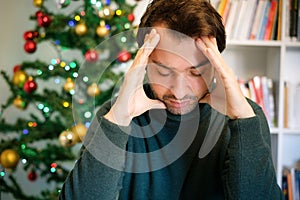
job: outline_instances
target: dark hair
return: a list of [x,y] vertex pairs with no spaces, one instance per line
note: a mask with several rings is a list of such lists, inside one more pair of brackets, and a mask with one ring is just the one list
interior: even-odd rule
[[222,22],[222,18],[219,14],[213,7],[208,0],[153,0],[148,6],[144,14],[141,19],[137,36],[138,43],[140,47],[143,45],[145,35],[150,32],[151,28],[156,25],[163,24],[167,28],[184,34],[190,37],[211,36],[216,38],[219,51],[221,52],[225,49],[226,45],[226,39],[225,30],[224,26]]

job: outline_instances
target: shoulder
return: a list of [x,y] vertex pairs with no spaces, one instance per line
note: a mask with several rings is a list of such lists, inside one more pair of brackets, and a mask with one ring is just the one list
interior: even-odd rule
[[106,114],[111,108],[116,99],[111,99],[109,100],[103,104],[99,107],[97,112],[96,113],[96,117],[99,118],[100,118]]

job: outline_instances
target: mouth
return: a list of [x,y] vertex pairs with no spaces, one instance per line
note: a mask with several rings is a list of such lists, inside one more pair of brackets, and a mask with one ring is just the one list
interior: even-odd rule
[[175,100],[169,99],[168,101],[170,106],[172,106],[174,108],[178,109],[182,109],[188,106],[189,104],[190,106],[190,100]]

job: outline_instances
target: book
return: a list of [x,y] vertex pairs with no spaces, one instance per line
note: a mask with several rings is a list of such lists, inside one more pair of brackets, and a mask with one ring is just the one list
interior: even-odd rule
[[256,103],[261,106],[262,110],[263,108],[264,113],[266,113],[266,111],[264,103],[263,89],[261,77],[259,76],[254,76],[252,79],[253,84],[254,88],[255,95],[256,97]]
[[281,40],[281,36],[282,32],[281,34],[282,30],[281,32],[282,26],[282,8],[283,10],[282,5],[283,7],[282,1],[284,0],[279,0],[277,20],[277,38],[275,39],[280,40]]
[[295,129],[300,128],[300,123],[299,125],[300,117],[300,108],[298,105],[298,104],[300,100],[300,85],[296,83],[288,81],[285,81],[284,84],[284,127],[287,128],[291,128]]
[[282,189],[285,199],[290,200],[299,200],[300,198],[300,171],[297,167],[293,166],[294,167],[285,167],[283,168],[282,185]]
[[271,5],[270,1],[267,1],[266,5],[265,6],[263,11],[263,15],[261,19],[259,27],[257,36],[256,37],[257,40],[262,40],[265,32],[266,26],[268,19],[270,9],[270,5]]
[[259,0],[255,13],[254,20],[253,18],[253,23],[251,29],[250,38],[248,39],[252,40],[255,40],[256,38],[262,17],[264,9],[265,6],[267,2],[265,1],[267,0]]
[[227,1],[229,0],[220,0],[220,2],[217,8],[218,13],[223,17],[225,8],[227,4]]
[[270,127],[274,127],[275,125],[275,106],[273,90],[273,80],[265,76],[263,76],[261,77],[261,81],[263,96],[263,102],[265,109],[265,113],[268,123]]
[[291,184],[293,200],[299,200],[299,195],[300,197],[299,190],[299,184],[297,179],[296,174],[297,169],[293,167],[290,169],[291,179]]
[[[274,21],[273,20],[273,24],[271,32],[270,40],[277,40],[278,35],[278,31],[281,32],[281,30],[282,29],[278,30],[279,10],[279,6],[280,6],[279,2],[277,4],[277,9]],[[277,0],[277,1],[281,1],[282,0]]]
[[247,12],[246,14],[244,13],[245,16],[244,17],[240,32],[239,39],[243,40],[244,39],[249,39],[252,25],[253,23],[256,10],[258,4],[258,0],[253,0],[249,1],[249,0],[247,2],[246,9],[247,7]]
[[283,34],[282,39],[287,40],[285,41],[290,40],[289,34],[290,30],[290,9],[291,3],[290,1],[292,0],[286,0],[285,3],[285,7],[282,9],[285,9],[286,14],[285,15],[285,19],[284,24],[285,22],[284,36]]
[[282,186],[281,186],[284,197],[285,200],[288,200],[288,189],[287,176],[285,175],[283,175],[282,180]]
[[289,35],[292,40],[295,40],[297,37],[297,27],[298,23],[297,25],[298,17],[298,0],[291,0],[291,4],[289,8],[290,21],[289,31]]
[[210,0],[210,4],[216,9],[217,9],[219,4],[220,4],[220,0]]
[[268,18],[266,26],[264,35],[263,39],[266,40],[270,40],[272,35],[272,31],[275,25],[275,22],[274,24],[276,17],[278,8],[277,10],[278,3],[277,0],[272,0],[271,2]]
[[293,189],[292,182],[293,184],[292,177],[292,176],[290,172],[287,174],[287,178],[288,192],[288,200],[293,200]]
[[298,11],[297,26],[297,40],[300,41],[300,0],[298,0]]
[[284,128],[288,128],[289,126],[289,113],[288,115],[289,111],[289,84],[286,80],[284,83]]
[[223,18],[223,22],[225,26],[226,25],[228,16],[230,11],[231,5],[231,3],[232,5],[231,0],[227,0],[227,3],[224,10],[222,18]]
[[239,1],[237,0],[231,0],[231,4],[230,8],[226,22],[225,27],[226,33],[228,38],[231,39],[232,37],[232,32],[234,31],[232,31],[234,27],[233,25],[234,25],[237,19],[237,16],[236,18],[238,11]]
[[296,169],[295,172],[296,186],[297,194],[297,198],[300,199],[300,169]]
[[246,12],[247,6],[246,8],[247,4],[247,0],[241,0],[239,4],[238,15],[236,16],[237,18],[237,20],[235,24],[234,25],[233,33],[232,38],[234,39],[238,39],[239,36],[242,28],[242,24],[244,23],[244,19],[245,15],[249,14]]

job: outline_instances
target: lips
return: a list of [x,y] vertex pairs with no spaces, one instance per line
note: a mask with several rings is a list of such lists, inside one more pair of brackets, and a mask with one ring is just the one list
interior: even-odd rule
[[185,101],[180,100],[182,101],[174,100],[169,100],[171,106],[175,108],[180,109],[187,107],[190,103],[190,101],[188,100],[183,100]]

